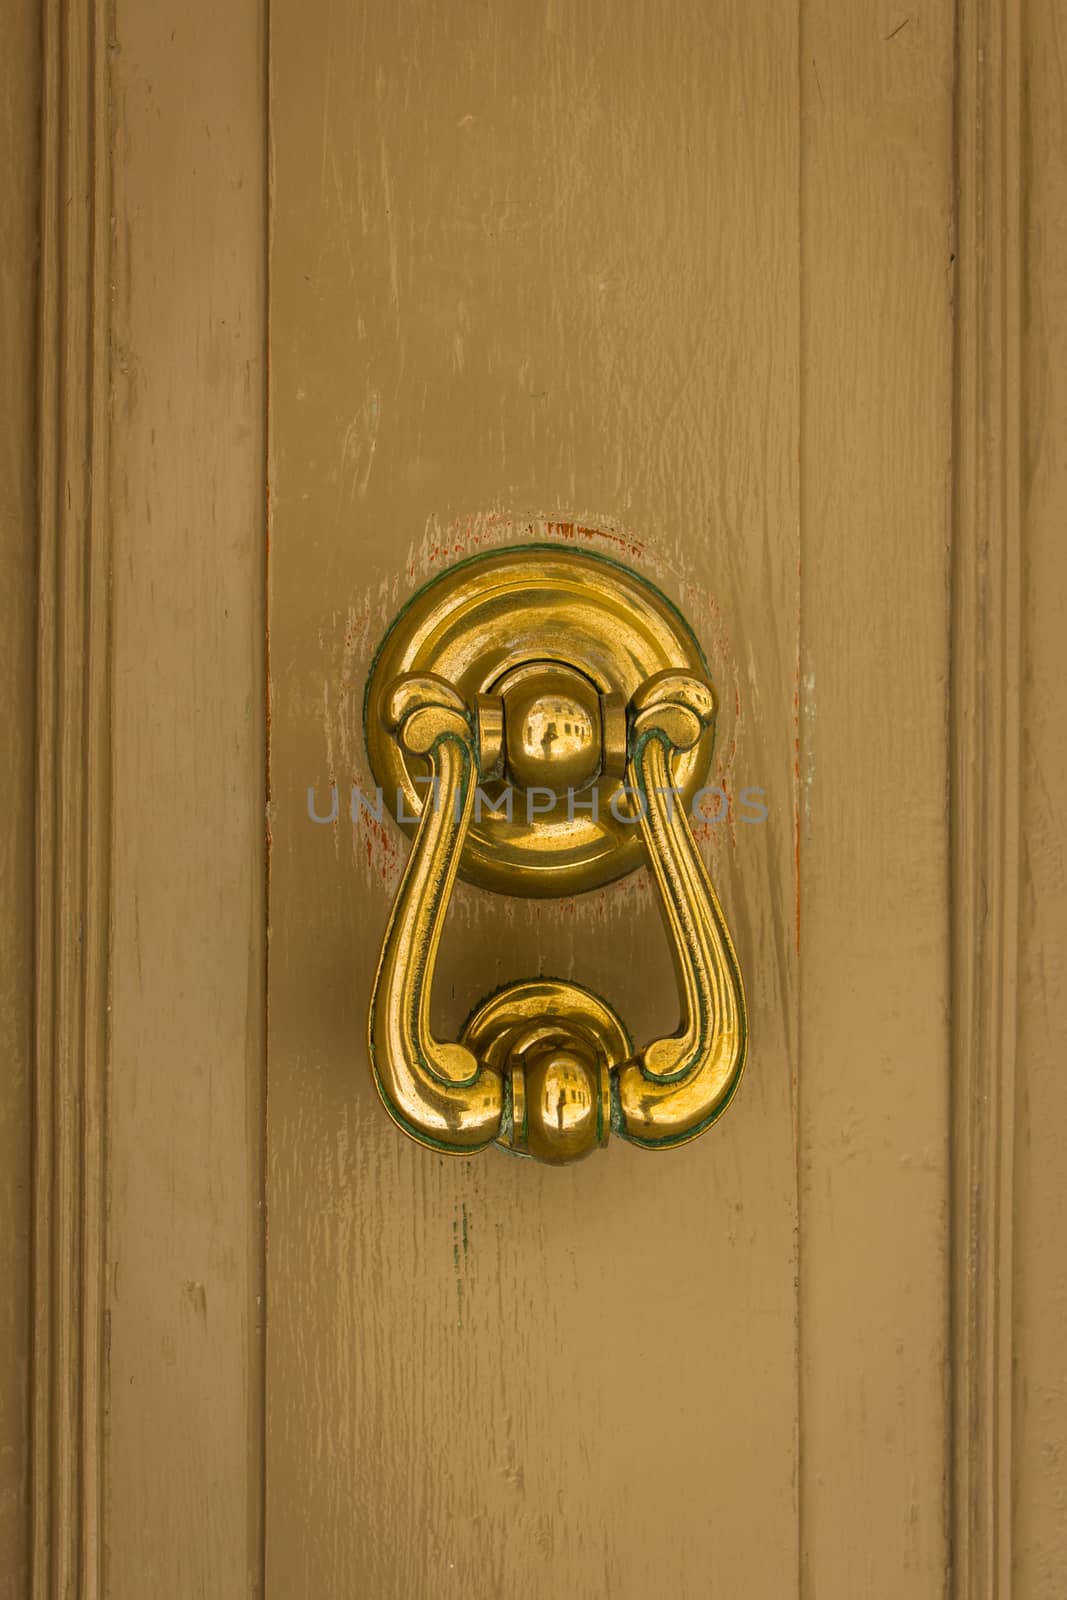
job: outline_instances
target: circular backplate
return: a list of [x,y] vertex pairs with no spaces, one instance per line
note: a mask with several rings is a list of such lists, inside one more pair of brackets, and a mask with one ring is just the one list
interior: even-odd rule
[[[560,661],[585,675],[601,694],[619,694],[626,703],[648,676],[676,668],[707,678],[707,665],[689,625],[661,592],[632,570],[598,555],[553,544],[529,544],[492,551],[456,564],[418,591],[398,615],[375,655],[364,701],[365,736],[370,764],[388,810],[412,833],[427,794],[428,763],[404,753],[382,723],[381,708],[390,683],[402,673],[434,672],[451,683],[472,706],[477,694],[491,694],[506,674],[527,663]],[[463,879],[498,892],[530,896],[566,896],[603,885],[643,864],[641,830],[624,797],[610,805],[625,779],[617,777],[598,785],[596,818],[580,805],[592,795],[579,793],[564,815],[529,816],[523,793],[512,794],[512,819],[485,809],[471,822],[459,869]],[[705,778],[712,754],[712,727],[693,749],[675,758],[675,781],[687,806]]]

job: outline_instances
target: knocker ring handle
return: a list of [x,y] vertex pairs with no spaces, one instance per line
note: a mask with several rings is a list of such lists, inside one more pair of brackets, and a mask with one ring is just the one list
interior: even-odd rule
[[[389,1114],[407,1135],[436,1151],[470,1155],[492,1144],[556,1165],[581,1159],[616,1135],[647,1149],[671,1148],[698,1136],[726,1110],[744,1069],[748,1032],[743,982],[729,928],[690,829],[686,799],[703,777],[716,706],[691,635],[660,595],[628,572],[608,617],[585,558],[552,549],[563,578],[524,567],[517,551],[484,559],[472,591],[435,595],[399,642],[387,637],[368,694],[368,742],[379,773],[386,757],[422,795],[421,816],[386,931],[370,1007],[369,1050],[376,1087]],[[557,892],[577,876],[581,886],[617,875],[621,851],[636,865],[632,839],[651,869],[676,971],[681,1015],[677,1031],[635,1050],[615,1009],[578,984],[541,978],[513,984],[479,1006],[457,1041],[438,1040],[430,1026],[430,999],[448,903],[479,826],[484,854],[515,852],[507,886],[519,892]],[[611,821],[563,826],[478,819],[475,802],[509,779],[530,795],[611,795]],[[512,661],[493,654],[505,632],[498,603],[510,580],[530,596],[535,582],[546,616],[526,620],[535,635],[512,644]],[[649,618],[630,617],[635,584],[661,628],[657,646],[620,652],[626,667],[614,674],[600,647],[629,643],[622,615],[636,638]],[[468,648],[473,633],[481,650],[462,652],[445,628],[458,610]],[[553,631],[547,625],[563,590],[570,605]],[[620,792],[637,815],[620,816]],[[552,631],[556,656],[541,649]],[[444,671],[425,670],[427,659],[439,660]],[[656,669],[632,682],[644,664]]]

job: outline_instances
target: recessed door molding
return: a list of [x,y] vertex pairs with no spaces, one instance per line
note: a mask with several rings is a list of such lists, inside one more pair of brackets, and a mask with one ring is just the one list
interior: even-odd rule
[[105,1178],[110,860],[110,627],[111,519],[109,501],[111,178],[112,135],[108,82],[108,9],[86,0],[49,0],[44,8],[41,118],[38,439],[39,578],[38,613],[34,1162],[33,1197],[31,1564],[34,1599],[77,1593],[91,1600],[101,1592],[105,1372]]

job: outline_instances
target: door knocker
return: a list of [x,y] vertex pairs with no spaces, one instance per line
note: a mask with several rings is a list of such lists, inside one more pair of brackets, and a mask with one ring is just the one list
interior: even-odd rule
[[[389,1115],[407,1135],[438,1151],[469,1155],[492,1144],[557,1165],[581,1159],[615,1134],[647,1149],[670,1148],[696,1137],[722,1114],[738,1086],[747,1053],[747,1015],[741,973],[726,920],[689,827],[690,804],[706,780],[713,744],[715,702],[700,649],[687,623],[663,595],[635,572],[591,553],[543,543],[502,549],[461,562],[425,586],[398,615],[379,649],[367,685],[363,718],[371,767],[394,816],[416,835],[388,923],[371,1001],[368,1042],[375,1083]],[[646,863],[651,867],[674,959],[682,1003],[679,1030],[636,1050],[613,1007],[576,983],[542,978],[514,984],[485,1000],[455,1042],[433,1037],[428,1006],[444,919],[457,875],[491,890],[517,895],[564,896],[604,884]]]

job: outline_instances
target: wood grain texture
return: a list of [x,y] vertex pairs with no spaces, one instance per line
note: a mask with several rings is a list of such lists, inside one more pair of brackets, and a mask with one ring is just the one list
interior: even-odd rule
[[41,36],[37,0],[18,0],[5,14],[5,44],[0,61],[0,213],[6,220],[6,237],[0,249],[0,485],[0,770],[3,774],[3,805],[0,811],[0,1194],[0,1451],[0,1595],[5,1600],[22,1600],[29,1578],[31,1190],[33,1041],[34,862],[36,563],[36,343],[40,161]]
[[110,199],[106,81],[106,18],[93,4],[50,0],[43,6],[38,387],[37,740],[35,843],[32,1479],[31,1593],[38,1598],[101,1593],[105,1350],[104,1271],[108,915],[110,882],[109,602],[110,524],[107,507]]
[[[280,0],[272,8],[271,490],[271,910],[268,1188],[267,1589],[276,1596],[788,1596],[796,1588],[794,1075],[796,1071],[795,726],[797,639],[798,256],[796,9],[792,4],[628,4],[625,19],[592,4],[335,6]],[[464,1164],[405,1143],[376,1102],[363,1042],[370,984],[405,844],[398,834],[308,821],[306,790],[366,781],[360,725],[362,685],[375,643],[407,595],[459,554],[543,533],[569,517],[597,528],[591,545],[640,567],[680,602],[706,646],[725,706],[715,771],[729,792],[765,788],[769,822],[709,828],[708,851],[753,992],[752,1055],[745,1088],[719,1130],[662,1158],[620,1145],[570,1172],[532,1168],[494,1153]],[[461,892],[447,927],[436,1008],[443,1033],[500,982],[542,971],[582,979],[618,1003],[639,1040],[675,1023],[678,1011],[665,943],[644,875],[577,900],[544,906]]]
[[1067,1076],[1064,1072],[1067,998],[1067,680],[1064,670],[1067,612],[1067,257],[1067,18],[1056,0],[1027,0],[1021,52],[1020,155],[1020,235],[1024,276],[1018,286],[1021,436],[1018,489],[1021,528],[1020,812],[1021,846],[1018,978],[1017,1106],[1015,1115],[1013,1285],[1001,1284],[1005,1302],[1013,1286],[1012,1579],[997,1593],[1020,1600],[1056,1600],[1067,1592],[1067,1203],[1063,1135],[1067,1120]]
[[801,1050],[799,1083],[801,1593],[806,1597],[939,1597],[944,1593],[948,1556],[945,1496],[948,1297],[948,708],[952,389],[953,7],[850,6],[806,0],[802,7],[802,489],[801,906]]
[[265,48],[263,8],[252,0],[220,6],[118,0],[112,45],[116,232],[111,489],[114,525],[114,854],[110,1127],[108,1593],[121,1600],[235,1597],[260,1590],[261,1198],[264,971],[265,173]]

